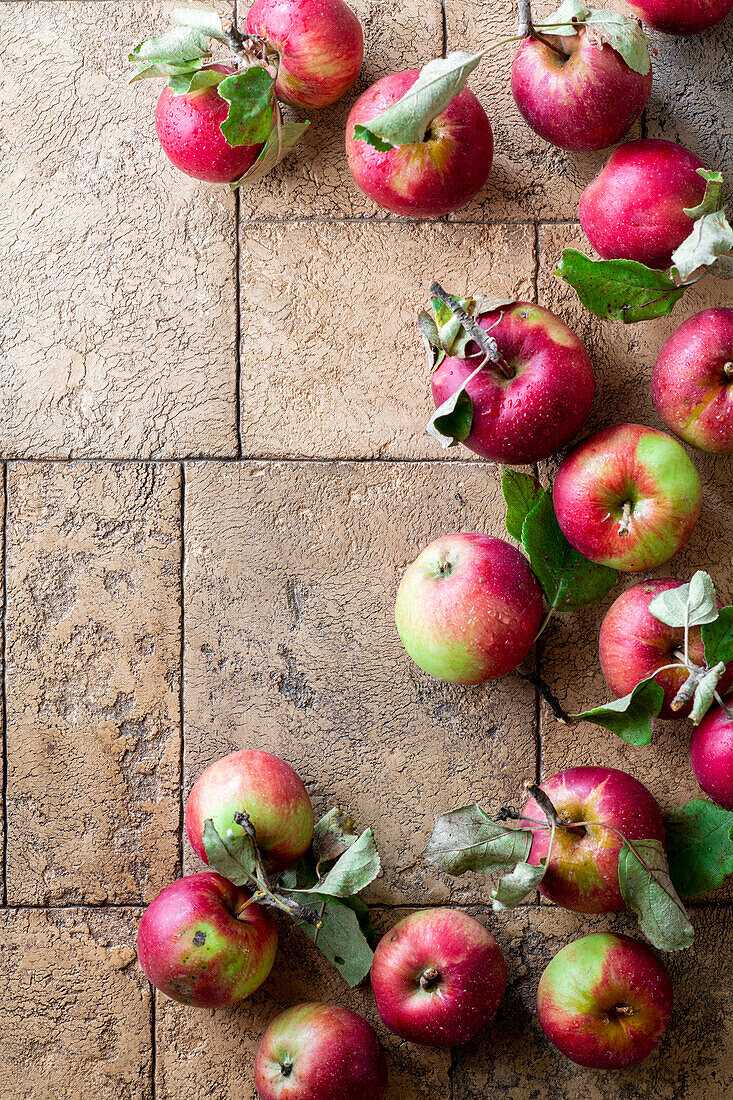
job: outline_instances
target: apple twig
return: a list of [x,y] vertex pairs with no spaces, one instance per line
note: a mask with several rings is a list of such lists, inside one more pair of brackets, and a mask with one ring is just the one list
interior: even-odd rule
[[486,332],[475,319],[461,306],[459,302],[435,280],[429,287],[430,295],[436,297],[455,315],[466,331],[478,344],[487,359],[496,365],[504,376],[509,380],[515,376],[515,370],[507,364],[498,351],[498,347],[494,352],[491,342],[487,340]]
[[519,668],[515,670],[518,675],[534,686],[547,703],[556,719],[563,724],[571,727],[575,725],[575,722],[562,706],[557,698],[554,694],[549,686],[538,673]]

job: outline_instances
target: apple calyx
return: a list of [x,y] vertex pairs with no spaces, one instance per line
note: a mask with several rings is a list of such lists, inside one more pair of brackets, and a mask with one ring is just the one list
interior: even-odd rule
[[[470,871],[486,874],[504,872],[490,893],[495,912],[522,904],[539,886],[551,860],[556,830],[562,828],[583,835],[589,827],[606,828],[622,841],[618,865],[619,889],[628,909],[636,915],[641,929],[652,945],[668,952],[692,946],[694,932],[672,881],[664,848],[656,839],[630,840],[619,830],[605,822],[592,820],[575,822],[565,821],[538,784],[528,780],[524,785],[546,816],[546,823],[525,817],[522,812],[503,806],[493,820],[477,803],[450,811],[438,817],[424,854],[425,858],[443,872],[458,876]],[[528,863],[534,832],[542,828],[551,830],[547,854],[538,866]],[[503,824],[507,820],[526,823],[532,828],[513,827]]]
[[668,271],[655,270],[633,260],[594,260],[574,249],[564,249],[559,265],[552,273],[575,289],[583,305],[598,317],[630,323],[668,315],[687,289],[708,274],[723,278],[733,277],[733,227],[729,224],[722,200],[723,174],[698,168],[698,173],[706,182],[706,191],[701,203],[684,211],[693,221],[690,233],[672,255],[672,264]]
[[429,967],[420,975],[419,984],[422,990],[426,992],[431,992],[439,985],[442,977],[439,971],[434,967]]
[[380,873],[381,864],[372,829],[368,828],[358,836],[353,829],[353,819],[334,808],[316,823],[311,848],[296,864],[272,876],[267,872],[254,827],[247,813],[238,812],[232,815],[241,832],[228,829],[222,837],[211,818],[204,822],[203,839],[208,865],[235,885],[248,888],[252,893],[238,917],[242,917],[247,905],[256,903],[278,909],[285,913],[309,936],[352,986],[359,984],[370,970],[373,953],[371,947],[372,932],[367,907],[356,895]]
[[[715,701],[733,716],[716,688],[733,656],[733,606],[718,608],[715,586],[709,575],[703,571],[697,571],[689,583],[660,593],[649,604],[649,610],[655,618],[669,626],[684,630],[684,645],[673,652],[675,660],[659,669],[651,676],[639,682],[628,695],[570,716],[577,720],[589,720],[610,730],[632,745],[641,746],[650,744],[653,734],[653,719],[659,715],[664,701],[664,691],[655,678],[658,673],[670,669],[684,669],[688,675],[670,705],[672,710],[679,711],[692,701],[692,707],[689,717],[693,725],[698,725]],[[691,660],[689,653],[689,629],[700,626],[706,663],[701,667]]]

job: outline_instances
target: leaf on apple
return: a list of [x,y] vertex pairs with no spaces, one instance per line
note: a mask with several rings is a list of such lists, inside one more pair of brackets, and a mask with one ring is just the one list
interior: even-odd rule
[[168,85],[175,96],[182,95],[207,87],[215,86],[222,82],[226,74],[208,69],[203,69],[196,72],[169,76]]
[[716,619],[702,625],[701,633],[704,646],[706,664],[710,667],[721,662],[727,663],[733,660],[733,607],[729,606],[721,608]]
[[733,248],[733,229],[728,222],[724,210],[702,216],[696,221],[690,234],[672,255],[672,274],[680,284],[685,284],[702,269],[714,264],[718,258],[730,252]]
[[575,0],[565,0],[556,13],[535,26],[539,30],[562,34],[564,29],[571,33],[579,27],[585,27],[585,32],[592,43],[601,47],[607,44],[619,54],[630,68],[642,75],[647,75],[651,68],[648,39],[639,23],[633,19],[611,10],[587,8]]
[[448,812],[438,817],[424,854],[425,858],[440,870],[453,875],[460,875],[470,871],[487,874],[511,868],[526,860],[532,844],[532,835],[529,830],[508,827],[504,824],[493,821],[478,805],[472,804]]
[[252,145],[267,141],[273,131],[273,109],[275,102],[275,80],[263,66],[254,65],[242,72],[238,72],[226,77],[219,85],[219,94],[231,104],[226,118],[219,126],[229,146]]
[[298,893],[298,902],[315,911],[321,921],[320,928],[299,920],[295,921],[336,968],[351,988],[360,984],[370,971],[373,953],[359,917],[364,908],[358,899],[342,899],[324,895],[315,891],[311,893]]
[[518,541],[522,542],[522,532],[524,521],[537,503],[543,491],[539,482],[534,476],[511,470],[504,470],[501,483],[502,491],[507,507],[505,519],[505,525],[509,534]]
[[180,26],[195,28],[203,34],[216,39],[226,45],[228,41],[224,33],[220,16],[213,10],[200,9],[189,6],[172,9],[171,16],[173,23]]
[[165,77],[170,87],[174,90],[175,94],[182,94],[175,89],[180,88],[180,80],[187,76],[191,78],[207,64],[210,59],[206,57],[179,64],[173,64],[161,61],[147,62],[135,69],[127,78],[128,83],[133,83],[145,79]]
[[684,212],[692,219],[696,219],[705,215],[716,212],[723,208],[722,196],[723,182],[723,176],[721,172],[707,170],[703,168],[697,169],[697,173],[706,181],[706,189],[701,203],[691,208],[684,208]]
[[675,951],[691,947],[694,937],[694,931],[671,879],[664,848],[658,840],[644,839],[625,842],[619,854],[618,873],[620,890],[628,909],[636,915],[641,929],[651,944],[660,950]]
[[211,818],[204,821],[203,841],[208,863],[211,868],[237,886],[250,886],[257,877],[257,861],[254,840],[246,833],[237,836],[230,830],[224,838],[219,834]]
[[532,893],[537,889],[546,871],[546,860],[542,860],[538,866],[523,862],[517,864],[510,873],[501,877],[491,893],[493,910],[498,911],[518,906]]
[[364,140],[381,151],[400,146],[423,142],[430,124],[464,88],[469,75],[478,65],[485,53],[450,52],[445,58],[435,59],[424,66],[415,82],[398,101],[364,125],[356,125],[354,132],[355,140]]
[[441,343],[438,328],[435,319],[425,310],[421,310],[417,317],[417,324],[423,338],[427,351],[432,371],[442,362],[446,355]]
[[712,705],[714,700],[718,682],[725,673],[727,667],[723,661],[706,671],[697,684],[689,717],[694,725],[698,725]]
[[436,409],[426,427],[426,432],[438,441],[442,447],[447,448],[464,441],[470,434],[473,421],[473,402],[466,390],[465,383]]
[[337,859],[350,847],[357,841],[354,818],[348,813],[343,811],[339,807],[334,807],[319,819],[315,824],[312,845],[313,855],[317,866]]
[[563,535],[556,518],[551,493],[540,489],[537,501],[526,517],[522,526],[521,541],[528,555],[531,567],[540,583],[549,606],[560,612],[568,612],[600,601],[607,595],[618,577],[616,571],[591,562],[576,551]]
[[671,877],[677,890],[684,896],[694,897],[719,888],[727,877],[733,873],[733,813],[703,799],[695,799],[673,812],[665,820],[666,847]]
[[371,883],[380,872],[381,863],[374,837],[374,830],[370,827],[363,832],[343,853],[324,877],[317,882],[316,889],[320,894],[341,897],[347,897],[357,893]]
[[583,305],[598,317],[630,323],[668,315],[685,292],[665,272],[652,269],[632,260],[593,260],[574,249],[566,249],[554,274],[565,281],[576,290]]
[[634,746],[645,746],[652,741],[652,719],[659,714],[664,698],[664,690],[652,677],[639,682],[628,695],[571,716],[576,719],[588,720],[604,727]]
[[[265,143],[256,160],[244,175],[229,185],[232,192],[242,186],[257,182],[276,167],[299,140],[310,125],[309,121],[297,122],[283,121],[279,105],[275,103],[271,130]],[[278,133],[278,118],[280,122],[280,128]]]
[[690,582],[660,593],[649,602],[649,610],[658,620],[674,628],[693,627],[711,623],[717,620],[719,614],[714,583],[706,572],[699,570],[693,576]]
[[[191,26],[176,26],[160,35],[148,39],[138,45],[128,56],[128,60],[136,65],[143,62],[182,66],[212,56],[206,37],[198,28]],[[142,78],[139,70],[130,80]]]

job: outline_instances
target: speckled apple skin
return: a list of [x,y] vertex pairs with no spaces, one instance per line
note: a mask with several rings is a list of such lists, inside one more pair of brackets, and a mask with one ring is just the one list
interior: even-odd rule
[[722,22],[733,9],[733,0],[636,0],[628,5],[646,25],[664,33],[677,36],[685,36],[698,34]]

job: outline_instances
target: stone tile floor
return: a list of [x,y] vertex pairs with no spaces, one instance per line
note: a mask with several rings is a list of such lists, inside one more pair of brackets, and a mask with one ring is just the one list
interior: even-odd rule
[[[519,677],[467,691],[431,682],[402,655],[391,620],[399,573],[427,541],[449,528],[502,531],[499,471],[458,451],[447,459],[421,431],[430,409],[423,352],[411,321],[433,275],[452,287],[539,299],[579,329],[592,352],[600,383],[591,427],[627,418],[657,424],[648,395],[649,372],[661,340],[689,313],[731,299],[732,285],[710,280],[668,319],[625,330],[595,322],[551,275],[562,246],[581,240],[575,219],[579,192],[603,160],[551,151],[522,125],[506,91],[511,52],[483,65],[473,81],[495,126],[497,166],[484,195],[454,218],[419,225],[385,216],[355,191],[341,150],[348,101],[316,116],[302,150],[255,190],[234,197],[177,175],[158,150],[152,120],[156,88],[123,84],[124,55],[164,21],[171,4],[138,0],[2,0],[1,149],[6,168],[0,184],[2,370],[1,389],[4,740],[0,962],[0,1096],[20,1100],[204,1100],[252,1100],[251,1062],[261,1028],[280,1006],[308,998],[337,998],[375,1016],[367,990],[347,992],[297,933],[286,931],[272,981],[237,1012],[194,1012],[152,994],[135,963],[134,936],[144,902],[195,860],[181,838],[185,793],[207,761],[238,746],[259,745],[285,755],[302,772],[319,810],[339,801],[376,826],[386,871],[371,893],[376,922],[387,928],[405,907],[449,902],[472,907],[495,931],[508,955],[510,989],[494,1028],[455,1053],[418,1050],[384,1035],[393,1069],[390,1100],[642,1100],[720,1100],[733,1094],[733,894],[729,888],[694,905],[697,948],[671,960],[679,1003],[667,1038],[643,1067],[609,1078],[575,1068],[541,1038],[532,1008],[537,976],[564,940],[597,926],[627,927],[624,918],[590,921],[541,905],[493,917],[483,881],[449,883],[419,859],[435,813],[478,798],[489,808],[517,795],[523,779],[584,761],[618,765],[642,777],[666,808],[695,794],[682,727],[666,724],[646,750],[633,749],[596,728],[558,726]],[[733,22],[692,41],[655,38],[655,91],[639,132],[682,140],[733,177]],[[357,0],[368,43],[361,88],[384,72],[502,36],[515,17],[497,0]],[[595,647],[603,606],[555,621],[537,653],[542,672],[570,707],[604,694]],[[682,577],[702,563],[731,600],[733,499],[728,460],[698,459],[706,490],[703,516],[692,543],[671,568]]]

